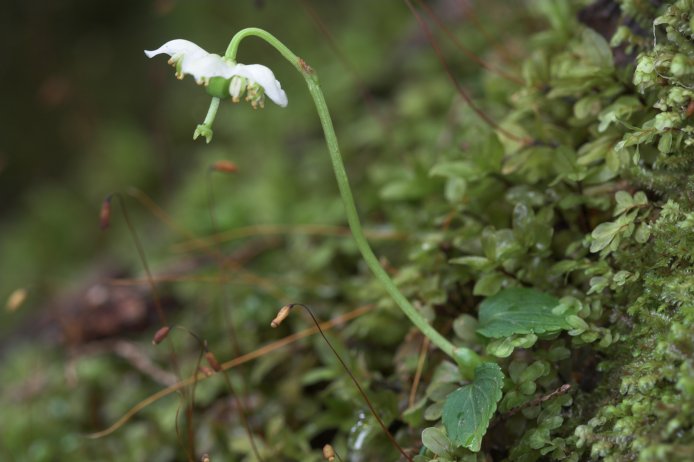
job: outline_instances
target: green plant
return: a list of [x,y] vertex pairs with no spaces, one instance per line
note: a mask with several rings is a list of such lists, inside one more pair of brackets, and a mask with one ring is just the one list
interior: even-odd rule
[[[421,115],[449,98],[420,82],[401,83],[403,131],[393,140],[376,145],[387,153],[414,146],[410,166],[395,169],[387,156],[370,166],[371,178],[381,186],[382,211],[398,229],[411,232],[410,263],[398,271],[393,282],[372,252],[361,228],[330,118],[315,72],[273,37],[257,29],[245,29],[234,37],[225,56],[233,64],[241,39],[257,35],[272,45],[301,73],[316,104],[351,229],[362,256],[391,297],[379,301],[386,310],[395,303],[449,359],[431,356],[432,367],[424,372],[427,387],[401,416],[411,429],[424,429],[418,461],[481,460],[486,457],[520,461],[601,459],[612,460],[684,459],[692,448],[691,271],[692,184],[691,175],[692,55],[691,2],[680,1],[659,5],[623,1],[622,12],[613,14],[615,33],[594,30],[575,19],[583,3],[539,1],[533,7],[551,26],[533,37],[530,55],[523,64],[524,87],[511,89],[514,79],[497,85],[496,94],[512,94],[512,106],[499,126],[519,137],[499,137],[494,129],[478,121],[469,109],[452,108],[456,123],[433,157]],[[195,135],[209,138],[220,100],[216,97]],[[230,83],[209,80],[208,91],[219,96],[240,96]],[[381,296],[379,288],[363,280],[354,297]],[[261,105],[263,85],[252,90],[251,101]],[[360,417],[357,425],[369,436],[373,426]],[[378,321],[361,321],[363,330],[382,328]],[[383,408],[398,415],[400,409],[384,400]],[[494,115],[505,103],[488,101]]]

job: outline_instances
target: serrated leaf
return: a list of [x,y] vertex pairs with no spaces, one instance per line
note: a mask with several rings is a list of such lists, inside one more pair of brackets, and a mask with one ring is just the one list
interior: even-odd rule
[[462,446],[474,452],[480,451],[482,439],[487,430],[490,421],[497,407],[497,403],[501,399],[504,377],[500,367],[494,363],[487,362],[479,365],[475,370],[475,377],[472,383],[459,388],[448,396],[443,408],[442,420],[449,438],[456,446]]
[[482,335],[492,338],[501,338],[516,334],[537,334],[562,330],[567,330],[571,328],[566,322],[562,316],[553,312],[553,308],[559,305],[559,300],[552,296],[529,288],[509,288],[501,291],[495,295],[484,300],[479,306],[479,325],[477,332]]

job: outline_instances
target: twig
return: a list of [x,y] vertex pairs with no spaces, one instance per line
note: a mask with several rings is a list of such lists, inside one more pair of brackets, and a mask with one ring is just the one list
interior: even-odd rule
[[[96,439],[109,435],[120,428],[139,412],[160,399],[172,394],[192,384],[196,381],[202,381],[211,377],[201,372],[196,372],[194,375],[151,395],[134,406],[112,425],[101,431],[86,435],[89,438]],[[221,370],[228,370],[256,359],[297,341],[301,339],[318,333],[319,329],[315,326],[271,343],[254,351],[221,364]],[[363,315],[372,309],[374,305],[366,305],[320,324],[320,328],[325,331]]]

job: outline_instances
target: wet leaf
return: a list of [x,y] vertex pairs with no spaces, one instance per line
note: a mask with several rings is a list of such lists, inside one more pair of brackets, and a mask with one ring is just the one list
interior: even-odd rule
[[496,338],[506,337],[515,334],[535,334],[570,329],[563,316],[551,311],[559,304],[559,300],[552,296],[534,289],[524,288],[512,288],[504,290],[482,302],[479,309],[479,325],[477,332],[487,337]]
[[423,429],[422,436],[422,443],[433,453],[438,456],[444,456],[448,454],[450,449],[451,444],[445,433],[439,429],[434,427]]
[[449,395],[444,405],[442,419],[450,440],[456,445],[464,447],[474,452],[480,451],[481,441],[487,429],[492,416],[496,410],[498,401],[501,400],[504,377],[500,367],[496,364],[487,362],[480,365],[476,368],[473,382],[458,389]]

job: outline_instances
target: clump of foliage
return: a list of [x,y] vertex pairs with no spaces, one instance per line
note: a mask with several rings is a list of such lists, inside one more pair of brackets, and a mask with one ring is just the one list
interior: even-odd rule
[[[387,119],[381,128],[372,115],[355,114],[357,103],[333,89],[345,70],[316,67],[336,116],[336,125],[363,220],[374,236],[374,223],[387,223],[390,241],[370,238],[388,271],[421,314],[457,346],[473,349],[484,361],[470,376],[437,350],[427,352],[427,344],[362,265],[354,244],[346,238],[296,233],[275,240],[256,237],[244,244],[213,242],[223,252],[239,252],[243,271],[220,269],[206,259],[189,279],[161,289],[193,307],[174,314],[175,322],[199,334],[220,357],[230,357],[225,310],[229,307],[243,352],[307,326],[297,315],[275,332],[268,328],[276,307],[293,300],[311,304],[324,320],[375,299],[378,307],[340,331],[326,333],[400,444],[418,461],[687,460],[694,451],[694,345],[691,266],[693,261],[692,136],[694,61],[694,2],[599,1],[608,24],[594,23],[584,1],[539,1],[531,3],[532,13],[548,26],[529,40],[521,72],[525,84],[521,88],[492,74],[466,79],[481,105],[513,138],[487,126],[467,107],[451,97],[451,87],[435,61],[422,60],[429,48],[396,61],[389,75],[370,75],[368,83],[395,105],[376,98],[373,108]],[[24,449],[21,433],[41,433],[25,452],[31,460],[47,460],[59,453],[67,457],[164,460],[204,450],[215,460],[252,460],[252,450],[223,380],[216,377],[196,384],[190,432],[195,448],[182,436],[184,403],[162,400],[106,439],[86,442],[73,431],[54,446],[56,430],[71,425],[84,433],[101,429],[121,416],[137,397],[161,387],[120,361],[97,357],[77,359],[71,389],[62,389],[62,359],[56,349],[49,355],[25,354],[4,369],[6,381],[20,374],[25,362],[39,365],[55,393],[35,400],[33,406],[51,411],[41,421],[23,420],[5,438],[9,455]],[[174,193],[174,215],[198,235],[265,223],[344,225],[341,205],[335,195],[322,141],[310,138],[312,119],[270,114],[235,113],[233,123],[221,124],[213,150],[197,149],[194,171]],[[250,428],[265,459],[320,461],[319,447],[330,442],[345,461],[384,461],[398,457],[336,359],[317,336],[262,357],[228,375],[249,406]],[[224,141],[238,137],[244,156],[230,153],[244,174],[226,183],[199,173],[227,154]],[[199,359],[199,344],[173,334],[186,375]],[[220,277],[234,286],[201,287],[195,277]],[[158,236],[145,241],[149,254],[172,242]],[[398,18],[386,1],[370,7],[385,9],[394,35]],[[165,350],[143,349],[154,363],[168,364]],[[12,415],[22,416],[24,399],[14,386]],[[288,81],[292,107],[308,106]],[[465,31],[466,44],[481,49],[478,34]],[[69,412],[66,403],[82,395],[91,397]],[[491,52],[486,58],[502,67],[504,58]],[[281,143],[284,156],[267,155]],[[164,273],[165,262],[154,263],[155,273]],[[423,364],[419,387],[410,388]],[[379,60],[365,51],[363,60]]]
[[[504,121],[505,129],[533,140],[526,144],[506,140],[475,125],[458,132],[468,149],[447,148],[425,174],[411,181],[425,183],[443,177],[448,209],[444,215],[430,206],[419,230],[421,239],[402,282],[442,326],[453,313],[459,313],[452,326],[460,342],[498,359],[506,378],[498,414],[480,449],[496,458],[518,461],[549,460],[684,460],[694,452],[694,430],[692,426],[694,332],[692,328],[692,139],[694,32],[694,3],[680,1],[655,5],[624,1],[612,19],[620,25],[612,37],[605,37],[577,20],[577,9],[564,2],[537,2],[538,9],[549,21],[551,28],[534,36],[532,53],[522,67],[527,86],[512,96],[514,108]],[[461,404],[444,399],[459,382],[454,376],[442,374],[446,363],[439,365],[422,401],[415,406],[425,409],[417,423],[439,423],[442,415],[446,434],[436,425],[423,433],[425,452],[417,460],[478,460],[479,444],[469,447],[446,421],[450,409]],[[573,386],[570,393],[557,392],[564,383]],[[489,308],[504,298],[508,299],[503,308]],[[481,417],[466,407],[467,419]],[[427,191],[427,187],[412,185],[408,190]],[[502,310],[491,322],[489,311]],[[392,183],[383,192],[392,195]]]

